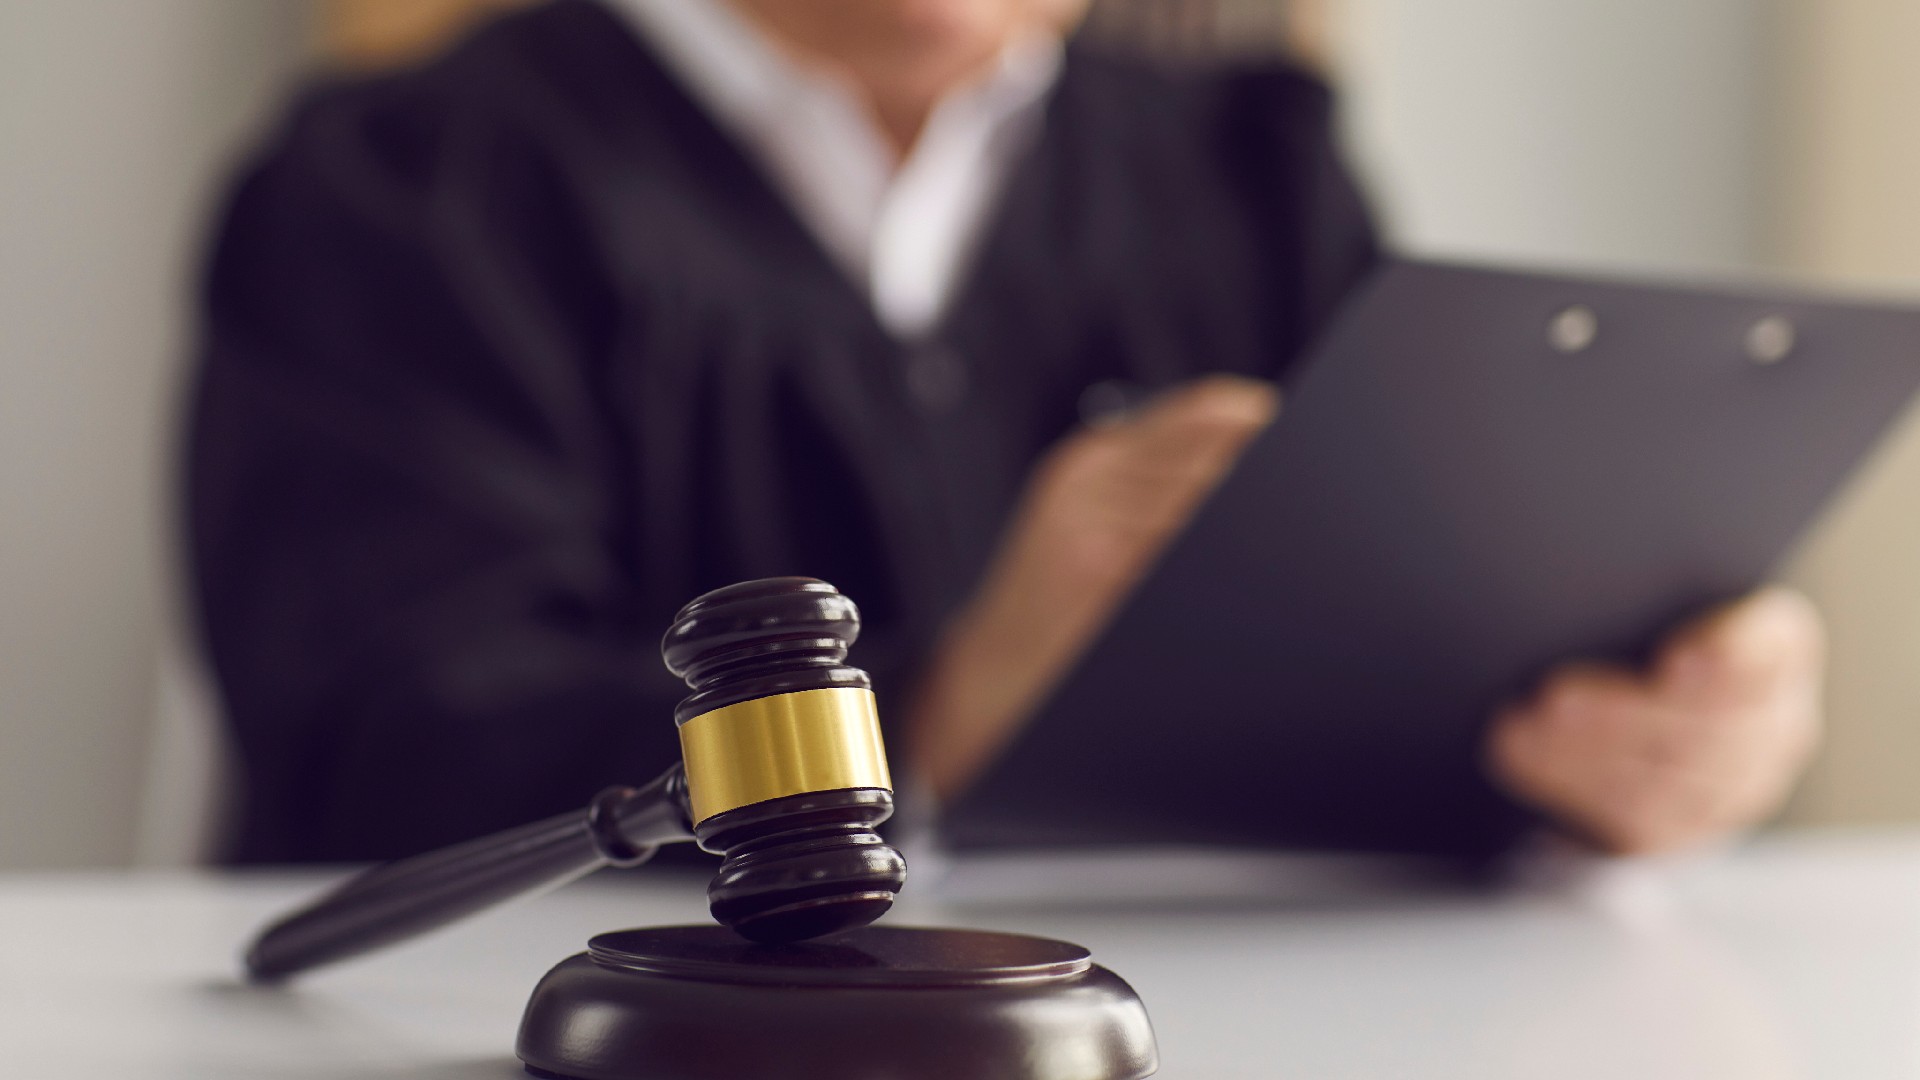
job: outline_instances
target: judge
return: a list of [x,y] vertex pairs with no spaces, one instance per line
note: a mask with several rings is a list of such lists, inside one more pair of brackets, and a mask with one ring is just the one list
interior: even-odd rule
[[[318,86],[304,95],[236,183],[209,262],[190,446],[190,535],[206,642],[244,769],[237,860],[347,860],[402,855],[582,804],[603,783],[650,774],[677,754],[670,707],[682,692],[658,666],[656,638],[680,602],[736,579],[800,572],[829,579],[860,602],[868,625],[857,659],[876,675],[901,769],[941,799],[960,795],[991,764],[1157,552],[1276,409],[1275,384],[1378,255],[1373,224],[1333,145],[1326,89],[1277,65],[1169,75],[1062,40],[1078,13],[1068,0],[558,0],[499,20],[423,68]],[[1530,815],[1609,851],[1693,845],[1757,821],[1778,806],[1817,737],[1822,638],[1806,601],[1772,589],[1676,631],[1645,671],[1572,663],[1488,722],[1484,783]]]

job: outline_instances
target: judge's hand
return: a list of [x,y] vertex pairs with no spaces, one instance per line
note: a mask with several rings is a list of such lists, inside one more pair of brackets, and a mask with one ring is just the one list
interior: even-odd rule
[[1664,645],[1650,673],[1590,664],[1570,664],[1552,673],[1533,697],[1500,713],[1490,730],[1487,748],[1490,769],[1498,782],[1605,850],[1616,853],[1652,853],[1687,848],[1759,822],[1779,809],[1819,739],[1825,634],[1817,612],[1801,594],[1777,587],[1760,591],[1680,629]]
[[1086,646],[1141,575],[1235,461],[1243,447],[1277,413],[1278,395],[1268,382],[1214,375],[1169,392],[1127,418],[1103,423],[1065,438],[1036,466],[1002,545],[976,594],[948,626],[909,712],[907,754],[916,772],[942,798],[959,793],[988,764]]

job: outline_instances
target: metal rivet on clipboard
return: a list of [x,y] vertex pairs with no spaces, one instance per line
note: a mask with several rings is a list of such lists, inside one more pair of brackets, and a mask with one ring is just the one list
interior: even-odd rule
[[1755,363],[1765,365],[1775,364],[1787,358],[1792,352],[1796,344],[1797,334],[1795,324],[1785,316],[1769,315],[1755,322],[1748,330],[1745,343],[1747,355]]
[[1557,313],[1548,323],[1548,341],[1553,348],[1562,353],[1573,354],[1584,351],[1591,346],[1597,336],[1598,326],[1597,314],[1592,309],[1584,305],[1573,305]]

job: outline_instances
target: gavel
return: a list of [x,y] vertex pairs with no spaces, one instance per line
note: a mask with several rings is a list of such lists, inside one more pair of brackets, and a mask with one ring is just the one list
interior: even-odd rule
[[245,954],[250,979],[271,982],[423,933],[515,896],[558,886],[607,865],[637,866],[665,843],[692,841],[724,858],[707,891],[716,925],[643,928],[602,933],[540,980],[523,1015],[515,1050],[528,1072],[546,1080],[731,1080],[761,1076],[811,1080],[1138,1080],[1157,1069],[1157,1050],[1144,1008],[1128,985],[1075,944],[1024,935],[953,929],[871,926],[890,907],[905,881],[906,862],[874,832],[893,810],[891,784],[869,677],[844,661],[860,630],[855,604],[823,581],[788,576],[748,582],[704,594],[681,609],[662,642],[663,660],[693,690],[675,709],[683,759],[644,788],[606,788],[587,809],[366,871],[263,931]]
[[794,942],[869,924],[886,912],[906,880],[905,860],[874,831],[893,811],[892,787],[869,676],[844,661],[861,628],[855,604],[822,580],[790,577],[753,580],[704,594],[681,609],[661,643],[664,662],[694,691],[675,708],[683,759],[643,788],[610,787],[597,794],[583,813],[570,813],[366,871],[266,929],[246,952],[246,970],[254,981],[274,981],[419,935],[509,899],[562,885],[606,866],[638,866],[666,843],[693,841],[724,859],[707,891],[714,920],[755,942]]

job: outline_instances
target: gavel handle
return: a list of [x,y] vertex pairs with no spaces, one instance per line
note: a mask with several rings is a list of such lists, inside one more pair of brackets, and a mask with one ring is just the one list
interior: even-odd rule
[[692,839],[683,768],[677,764],[644,788],[612,787],[599,793],[584,813],[572,812],[436,851],[369,869],[266,928],[254,941],[244,957],[249,979],[267,983],[419,935],[514,897],[554,888],[608,865],[633,866],[650,858],[660,844]]

